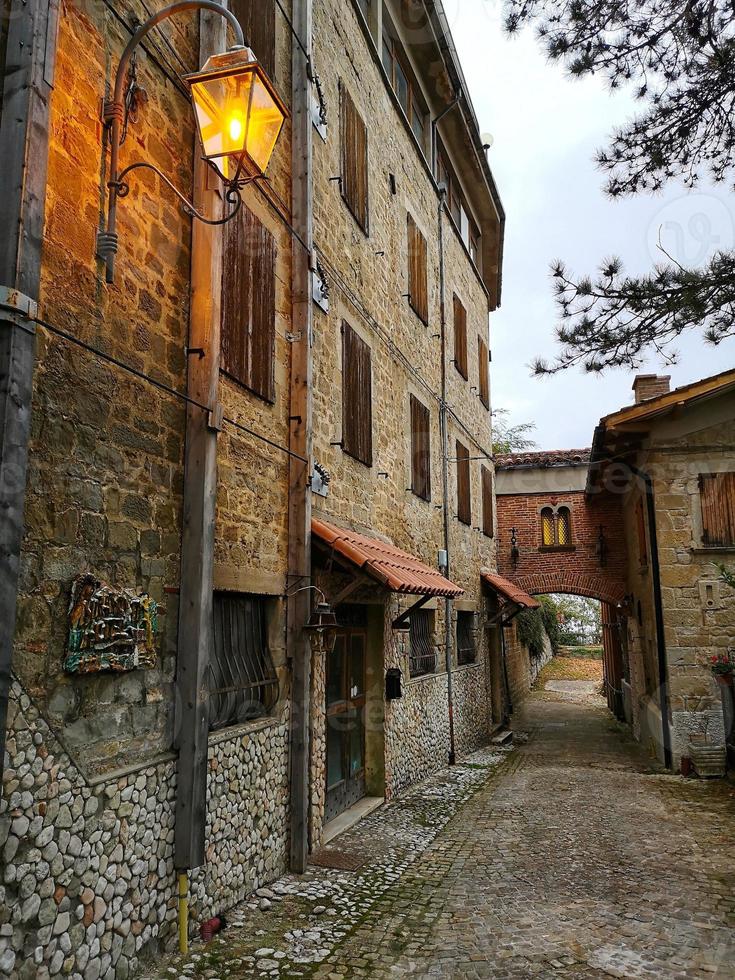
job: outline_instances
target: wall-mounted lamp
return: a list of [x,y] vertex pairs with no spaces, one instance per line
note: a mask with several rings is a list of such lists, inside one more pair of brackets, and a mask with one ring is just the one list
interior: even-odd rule
[[313,653],[331,653],[335,646],[338,627],[335,612],[328,602],[320,602],[314,607],[308,623],[302,628],[308,635]]
[[596,543],[595,553],[601,567],[606,566],[608,551],[608,546],[604,531],[603,525],[600,525]]
[[[241,190],[248,183],[263,178],[288,112],[252,51],[246,45],[242,29],[236,17],[216,0],[179,0],[156,13],[138,28],[123,52],[115,78],[113,98],[104,104],[103,119],[110,132],[110,167],[107,223],[104,231],[98,232],[97,253],[106,261],[106,279],[109,284],[114,281],[114,258],[118,248],[116,221],[117,199],[127,196],[130,188],[126,178],[133,170],[143,168],[155,171],[182,203],[187,214],[209,225],[225,224],[237,213],[242,203]],[[160,170],[147,161],[136,162],[120,170],[119,161],[122,131],[126,122],[125,81],[133,53],[145,35],[162,21],[177,13],[198,9],[212,10],[225,18],[235,32],[236,44],[227,51],[210,57],[200,72],[183,76],[190,88],[204,159],[222,180],[226,200],[232,208],[222,219],[208,219],[198,211]]]
[[512,527],[511,536],[511,550],[510,552],[511,560],[515,566],[520,556],[520,552],[518,544],[517,533],[516,529]]

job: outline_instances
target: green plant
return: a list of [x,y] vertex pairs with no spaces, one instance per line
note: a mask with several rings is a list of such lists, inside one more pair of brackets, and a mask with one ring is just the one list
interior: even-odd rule
[[718,564],[717,566],[722,580],[731,588],[735,589],[735,571],[729,569],[723,564]]

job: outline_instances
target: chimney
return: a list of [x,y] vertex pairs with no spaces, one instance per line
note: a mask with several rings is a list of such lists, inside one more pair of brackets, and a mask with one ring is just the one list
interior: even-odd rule
[[636,376],[633,383],[632,388],[635,394],[635,403],[639,404],[643,402],[666,394],[670,392],[670,384],[671,376],[660,376],[652,374],[642,374]]

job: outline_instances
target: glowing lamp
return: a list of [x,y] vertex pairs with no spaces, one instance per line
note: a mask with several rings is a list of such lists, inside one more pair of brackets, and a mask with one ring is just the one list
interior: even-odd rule
[[264,70],[249,48],[239,48],[210,57],[201,71],[184,76],[190,87],[200,139],[206,159],[217,166],[229,178],[242,161],[247,172],[265,174],[288,112]]

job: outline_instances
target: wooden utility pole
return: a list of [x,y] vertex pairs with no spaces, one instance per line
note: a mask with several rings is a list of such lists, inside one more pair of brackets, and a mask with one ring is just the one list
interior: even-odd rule
[[[311,81],[310,62],[294,37],[292,43],[292,224],[299,237],[292,237],[292,331],[296,338],[291,345],[289,446],[292,452],[310,462],[312,446],[312,313],[311,254],[313,246]],[[308,852],[309,760],[309,707],[311,664],[310,644],[303,629],[309,618],[313,593],[305,588],[311,582],[311,465],[291,456],[289,460],[289,508],[288,581],[291,589],[287,612],[287,650],[291,665],[291,711],[290,766],[291,808],[290,865],[293,872],[302,873],[306,867]],[[293,29],[311,58],[312,0],[293,0]]]
[[[178,631],[176,745],[178,749],[177,788],[175,826],[175,867],[181,872],[204,865],[209,724],[207,673],[213,641],[213,577],[217,466],[218,406],[223,228],[193,221],[192,227],[190,324],[188,348],[203,351],[188,358],[187,393],[193,400],[211,407],[209,415],[196,406],[187,405],[183,520]],[[213,217],[222,213],[221,193],[212,189],[211,170],[197,152],[194,170],[194,203],[197,209]],[[203,11],[200,16],[200,63],[226,46],[226,24],[221,16]]]
[[35,348],[34,315],[39,294],[46,193],[50,103],[54,72],[59,7],[58,0],[9,0],[0,14],[8,18],[4,65],[0,59],[3,81],[0,109],[0,172],[3,181],[0,196],[0,778],[2,774],[17,600],[30,427]]

